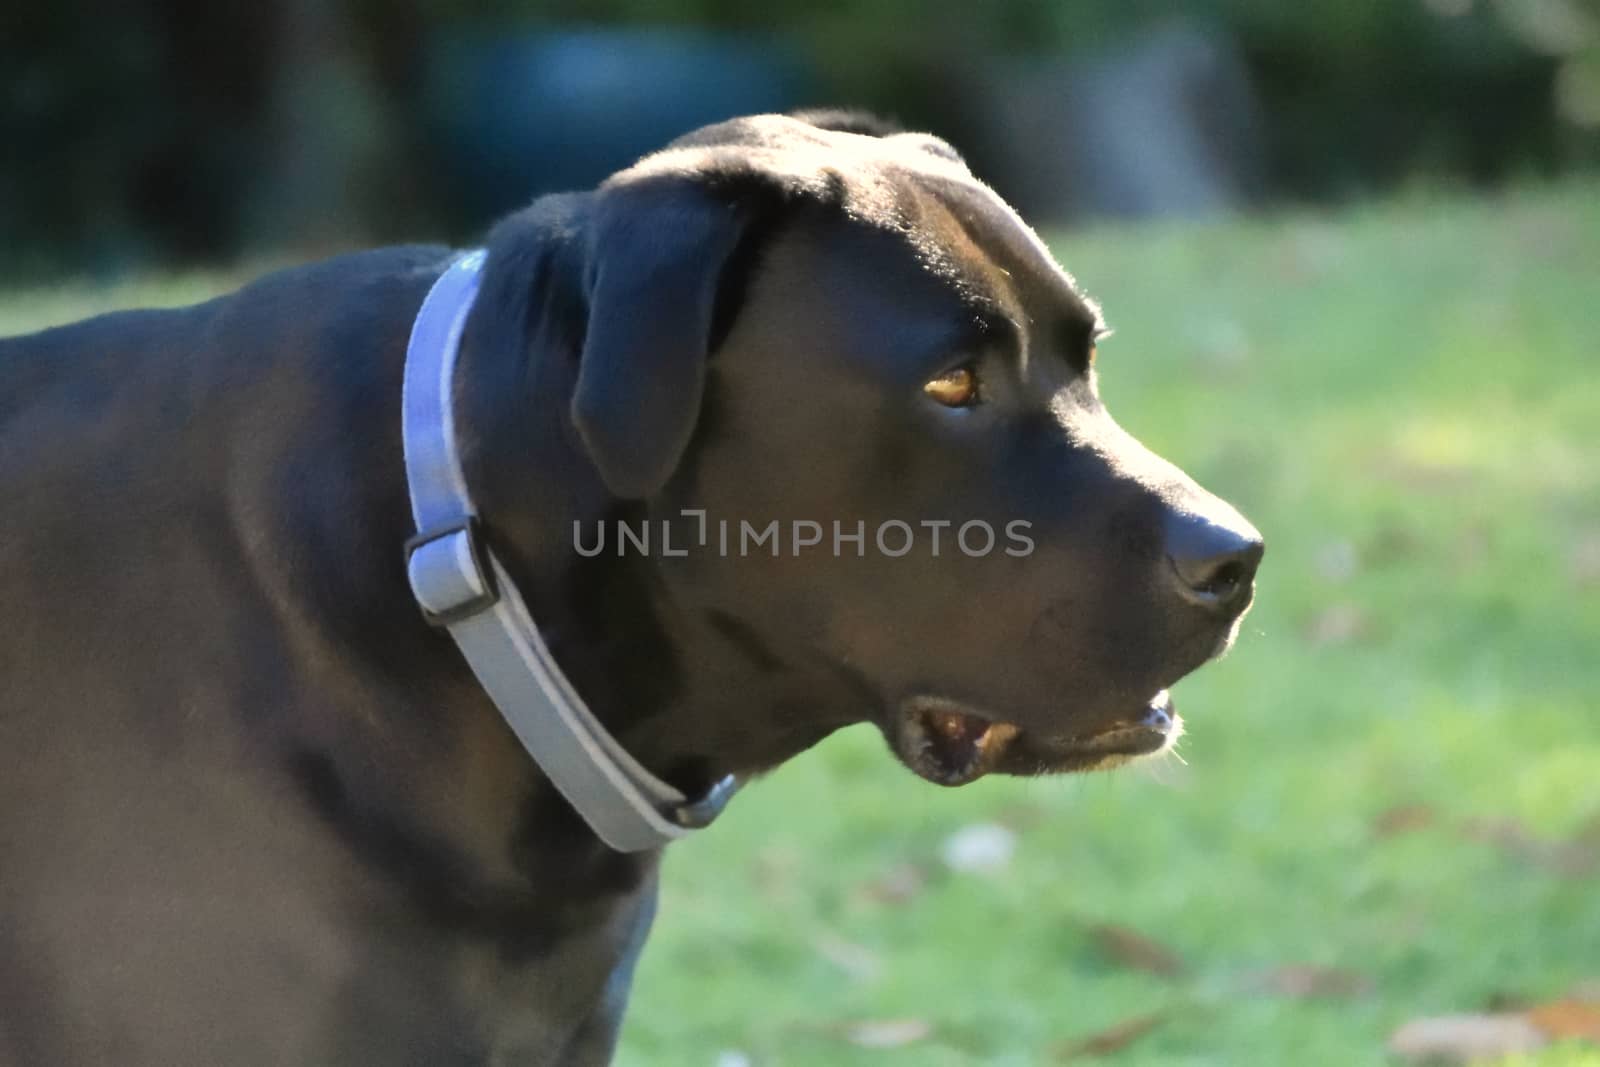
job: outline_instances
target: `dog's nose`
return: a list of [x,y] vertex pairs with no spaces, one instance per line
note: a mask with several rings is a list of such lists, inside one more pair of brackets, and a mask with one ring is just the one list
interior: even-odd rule
[[1248,600],[1264,549],[1262,535],[1249,523],[1234,512],[1225,523],[1208,516],[1174,511],[1165,522],[1165,549],[1180,594],[1191,603],[1219,612],[1237,609]]

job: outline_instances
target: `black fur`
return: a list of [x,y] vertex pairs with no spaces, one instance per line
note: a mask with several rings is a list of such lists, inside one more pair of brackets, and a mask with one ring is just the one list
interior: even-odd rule
[[[400,377],[410,324],[449,251],[413,246],[360,253],[278,273],[195,308],[119,313],[0,344],[0,599],[9,613],[0,680],[0,1064],[490,1063],[597,1064],[609,1059],[635,961],[652,917],[658,856],[611,853],[542,778],[443,634],[425,625],[411,600],[399,549],[411,531],[400,444]],[[931,777],[902,739],[909,703],[934,693],[1018,729],[1001,772],[1072,766],[1073,746],[1143,715],[1146,700],[1225,644],[1245,603],[1179,585],[1162,551],[1220,537],[1260,556],[1244,520],[1114,427],[1086,367],[1097,311],[944,142],[847,115],[740,119],[695,133],[590,192],[545,198],[493,229],[480,295],[465,330],[457,389],[467,476],[492,541],[577,690],[638,760],[691,793],[726,773],[759,774],[850,722],[875,721],[910,766]],[[695,506],[728,520],[1028,519],[1039,546],[1028,558],[961,556],[577,555],[573,524],[675,521]],[[959,412],[929,401],[921,386],[958,362],[982,376],[983,404]]]

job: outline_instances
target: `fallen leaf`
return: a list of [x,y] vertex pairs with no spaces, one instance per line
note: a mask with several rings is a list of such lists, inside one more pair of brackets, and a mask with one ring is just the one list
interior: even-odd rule
[[906,902],[919,894],[927,885],[927,874],[922,868],[905,862],[891,867],[880,876],[861,885],[856,894],[860,899],[877,904],[896,904]]
[[1098,924],[1089,928],[1088,932],[1099,951],[1125,967],[1165,977],[1180,975],[1186,967],[1183,959],[1171,949],[1125,926],[1114,924]]
[[1600,867],[1600,844],[1586,840],[1576,840],[1554,846],[1547,857],[1547,865],[1559,873],[1569,877],[1580,877],[1591,873]]
[[912,1018],[856,1022],[848,1026],[843,1033],[851,1043],[864,1048],[897,1048],[923,1040],[932,1033],[932,1028],[926,1021]]
[[813,946],[818,954],[858,981],[872,980],[882,972],[882,962],[879,956],[866,947],[847,940],[828,931],[821,931],[813,939]]
[[1364,975],[1340,968],[1307,964],[1289,964],[1274,968],[1264,973],[1261,978],[1263,988],[1275,995],[1298,998],[1346,998],[1362,995],[1372,990],[1372,980]]
[[1111,1027],[1084,1037],[1060,1043],[1054,1049],[1055,1058],[1062,1060],[1080,1058],[1107,1056],[1119,1052],[1166,1022],[1166,1016],[1161,1013],[1151,1013],[1128,1019]]
[[995,873],[1009,866],[1015,851],[1018,836],[1012,831],[995,823],[982,823],[965,827],[950,836],[944,843],[941,854],[946,866],[955,871],[965,873]]
[[1495,846],[1528,858],[1539,850],[1540,842],[1520,823],[1513,819],[1501,818],[1497,819],[1469,819],[1462,823],[1461,832],[1468,839]]
[[1413,1061],[1465,1064],[1478,1060],[1499,1058],[1535,1051],[1547,1045],[1550,1039],[1521,1013],[1469,1014],[1415,1019],[1401,1026],[1388,1040],[1389,1051]]
[[[1600,867],[1600,814],[1587,820],[1557,848],[1557,866],[1565,873],[1571,875],[1584,875]],[[1591,997],[1582,999],[1600,999]]]
[[1553,842],[1537,837],[1513,819],[1470,819],[1462,825],[1461,832],[1469,839],[1499,848],[1521,860],[1535,864],[1565,876],[1574,877],[1585,875],[1600,866],[1600,834],[1592,827],[1586,826],[1566,842]]
[[1565,1040],[1580,1039],[1600,1044],[1600,1002],[1589,1000],[1565,999],[1532,1007],[1525,1014],[1530,1022],[1553,1040]]
[[1406,804],[1389,808],[1377,816],[1373,823],[1373,832],[1380,837],[1388,837],[1412,832],[1429,827],[1435,823],[1436,815],[1432,808],[1421,804]]

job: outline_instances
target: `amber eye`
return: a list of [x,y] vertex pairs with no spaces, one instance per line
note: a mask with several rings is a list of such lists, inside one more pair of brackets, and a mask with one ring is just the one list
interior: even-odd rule
[[978,394],[978,383],[976,375],[970,368],[962,367],[950,371],[927,382],[924,386],[924,392],[940,404],[950,407],[966,407],[976,402]]

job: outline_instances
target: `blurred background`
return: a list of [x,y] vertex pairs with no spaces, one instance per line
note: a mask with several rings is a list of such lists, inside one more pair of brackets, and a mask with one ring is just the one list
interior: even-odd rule
[[1288,4],[1266,0],[890,0],[858,4],[821,0],[278,0],[274,3],[137,0],[111,5],[69,1],[9,5],[0,14],[0,60],[10,89],[0,99],[0,245],[8,250],[0,270],[36,279],[43,271],[103,275],[253,254],[450,234],[463,239],[537,193],[589,185],[682,131],[737,114],[849,102],[946,136],[1023,212],[1046,224],[1103,217],[1195,216],[1269,205],[1342,202],[1418,183],[1479,188],[1593,168],[1600,159],[1600,38],[1589,0],[1370,0]]
[[1600,1064],[1600,8],[1593,0],[892,0],[853,4],[830,0],[281,0],[277,3],[61,0],[0,7],[0,333],[20,332],[119,306],[197,301],[273,265],[378,241],[475,241],[489,221],[546,191],[588,185],[689,128],[740,113],[842,103],[876,110],[946,137],[1039,227],[1063,263],[1104,303],[1117,336],[1101,348],[1101,387],[1122,423],[1254,519],[1269,541],[1257,603],[1235,652],[1176,689],[1189,731],[1178,757],[1108,775],[932,789],[897,766],[871,728],[849,729],[746,790],[715,829],[673,848],[666,861],[662,913],[640,969],[619,1063],[733,1067],[809,1064],[1357,1064],[1498,1062],[1557,1067]]

